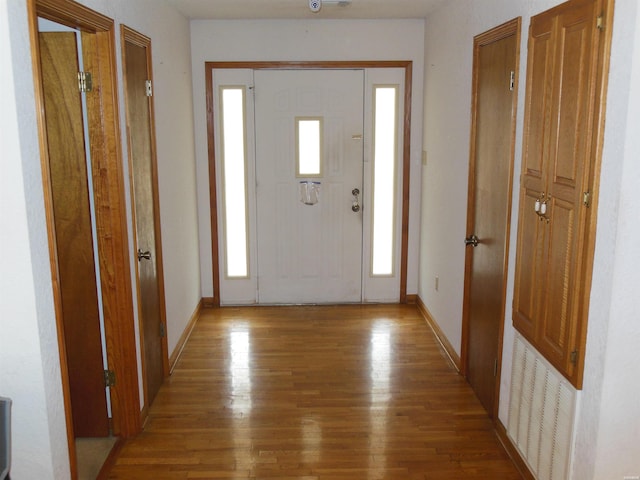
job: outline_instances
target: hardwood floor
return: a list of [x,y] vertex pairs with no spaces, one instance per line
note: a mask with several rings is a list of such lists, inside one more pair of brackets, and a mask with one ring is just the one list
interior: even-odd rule
[[520,479],[518,472],[499,443],[492,424],[467,382],[456,373],[414,305],[269,307],[205,309],[170,379],[163,384],[150,411],[144,432],[124,446],[110,474],[111,479],[328,479]]

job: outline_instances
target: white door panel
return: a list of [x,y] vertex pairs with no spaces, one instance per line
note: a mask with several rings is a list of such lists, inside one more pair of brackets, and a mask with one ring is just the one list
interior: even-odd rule
[[[362,212],[352,212],[353,188],[362,191],[363,72],[356,70],[333,71],[329,70],[265,70],[255,72],[255,88],[257,209],[259,292],[259,303],[324,303],[361,301]],[[323,118],[322,145],[322,175],[318,177],[296,177],[296,120],[300,117]],[[300,181],[320,182],[320,200],[314,205],[306,205],[300,201]]]
[[[218,229],[218,256],[221,273],[219,276],[221,305],[253,304],[257,302],[257,275],[255,221],[255,171],[255,156],[253,110],[254,106],[253,93],[253,69],[215,69],[213,73],[213,84],[214,104],[217,108],[214,117],[214,130],[216,134],[215,148],[216,170],[216,190]],[[223,148],[221,123],[222,113],[221,89],[239,87],[244,90],[245,148],[246,202],[247,212],[237,212],[235,215],[245,215],[247,219],[247,230],[248,242],[247,249],[248,273],[246,277],[233,278],[228,275],[227,261],[225,207],[225,193],[223,159]]]
[[376,86],[390,86],[398,88],[396,117],[397,121],[396,130],[395,194],[394,213],[394,243],[393,274],[387,275],[372,275],[372,248],[373,216],[371,208],[365,208],[364,214],[363,261],[363,302],[398,302],[400,297],[400,272],[402,231],[403,151],[404,145],[403,141],[404,95],[404,79],[405,71],[401,68],[374,68],[366,70],[365,89],[365,141],[364,148],[365,152],[364,175],[365,180],[364,197],[365,206],[369,207],[373,205],[372,196],[373,192],[374,170],[373,164],[374,156],[373,133],[375,112],[374,98]]

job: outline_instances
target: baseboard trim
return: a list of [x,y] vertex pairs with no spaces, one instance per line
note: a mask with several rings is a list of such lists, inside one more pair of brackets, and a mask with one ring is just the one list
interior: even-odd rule
[[172,373],[181,354],[193,330],[202,310],[206,304],[203,297],[198,304],[189,321],[169,359],[169,366],[170,374]]
[[461,370],[461,363],[460,358],[446,336],[442,331],[437,323],[420,297],[417,295],[416,302],[418,309],[434,333],[438,341],[444,350],[449,359],[459,373]]
[[204,308],[212,308],[220,306],[217,302],[215,297],[203,297],[201,301]]
[[529,468],[517,449],[509,438],[505,427],[498,418],[494,422],[497,437],[524,480],[536,480],[535,477]]
[[407,294],[406,297],[406,303],[412,305],[418,304],[417,303],[418,298],[417,294]]

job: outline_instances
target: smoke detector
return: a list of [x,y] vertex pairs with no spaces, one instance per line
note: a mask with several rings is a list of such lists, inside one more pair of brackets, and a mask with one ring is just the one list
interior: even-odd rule
[[352,0],[309,0],[309,7],[312,12],[316,13],[321,10],[323,4],[331,5],[335,5],[343,7],[350,5]]
[[320,11],[322,6],[322,0],[309,0],[309,7],[312,12],[316,13]]

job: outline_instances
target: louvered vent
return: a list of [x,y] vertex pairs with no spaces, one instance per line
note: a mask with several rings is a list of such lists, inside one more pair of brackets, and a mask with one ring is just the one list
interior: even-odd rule
[[514,344],[514,349],[508,424],[507,433],[538,480],[566,480],[569,476],[569,461],[571,457],[572,437],[576,397],[576,390],[542,358],[538,352],[517,334]]

